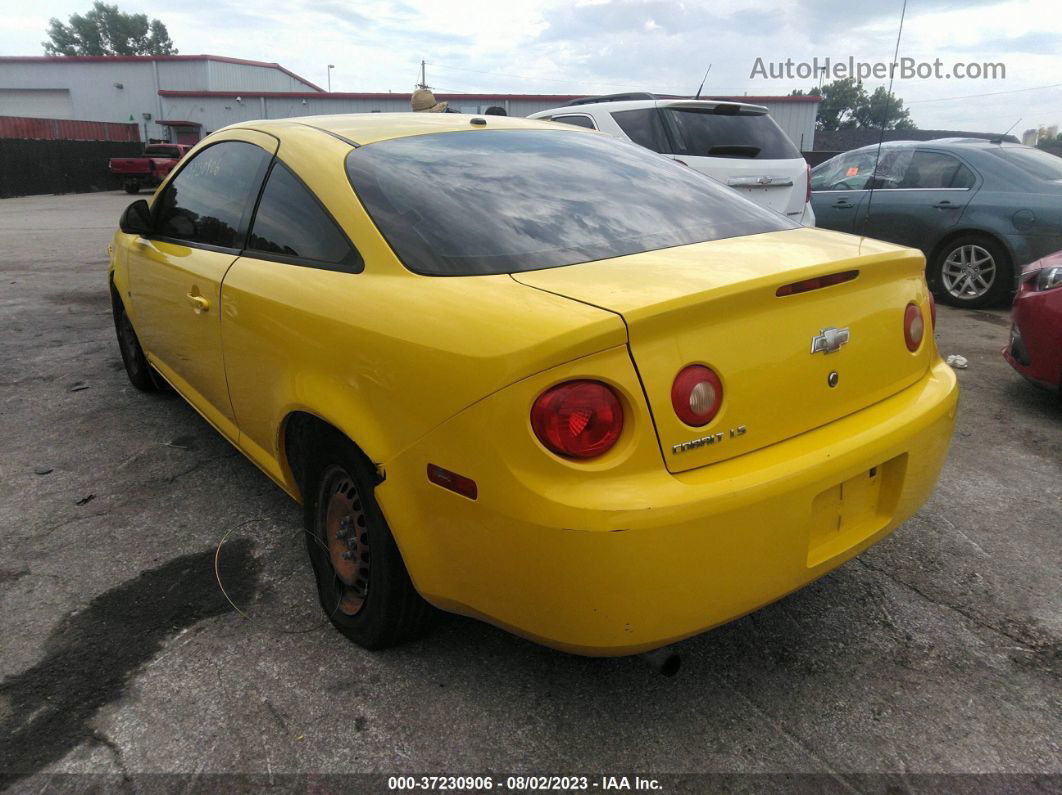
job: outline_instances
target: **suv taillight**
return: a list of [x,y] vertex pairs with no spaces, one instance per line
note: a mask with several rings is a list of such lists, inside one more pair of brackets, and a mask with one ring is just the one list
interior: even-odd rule
[[811,185],[811,169],[810,164],[806,163],[806,183],[805,204],[811,201],[812,192]]
[[590,380],[577,380],[558,384],[540,395],[533,405],[531,412],[531,422],[535,435],[544,446],[560,456],[582,459],[598,457],[613,447],[621,434],[623,426],[623,413],[621,404],[614,390],[602,382]]
[[702,365],[689,365],[679,372],[673,383],[671,397],[674,410],[681,421],[690,426],[697,427],[705,425],[715,417],[721,404],[723,391],[720,379],[711,369]]

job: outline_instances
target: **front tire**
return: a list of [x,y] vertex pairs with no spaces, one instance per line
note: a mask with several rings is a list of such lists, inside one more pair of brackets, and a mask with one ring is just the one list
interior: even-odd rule
[[156,392],[158,387],[134,329],[117,292],[112,285],[112,310],[119,347],[126,374],[134,387],[145,392]]
[[964,235],[949,242],[940,249],[931,266],[929,281],[937,297],[951,305],[970,308],[979,308],[1003,303],[1013,286],[1013,270],[1009,254],[995,239],[982,235]]
[[328,618],[341,633],[365,649],[380,649],[399,644],[422,634],[430,621],[432,609],[414,589],[398,548],[374,496],[375,473],[370,464],[353,444],[346,440],[325,439],[303,477],[304,517],[308,553],[314,571],[320,602]]

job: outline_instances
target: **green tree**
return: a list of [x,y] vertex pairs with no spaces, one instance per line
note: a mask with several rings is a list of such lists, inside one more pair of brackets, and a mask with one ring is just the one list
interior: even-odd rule
[[813,95],[821,97],[816,118],[816,130],[836,130],[862,127],[880,129],[885,118],[885,129],[915,129],[915,125],[901,99],[883,87],[879,87],[871,94],[867,94],[861,82],[850,77],[812,88],[806,92],[799,89],[793,91],[790,95],[799,96]]
[[127,14],[120,11],[117,5],[108,5],[97,0],[86,14],[72,14],[67,25],[55,18],[51,18],[48,33],[50,41],[42,42],[47,55],[73,56],[78,55],[168,55],[177,53],[164,24],[156,19],[150,19],[144,14]]

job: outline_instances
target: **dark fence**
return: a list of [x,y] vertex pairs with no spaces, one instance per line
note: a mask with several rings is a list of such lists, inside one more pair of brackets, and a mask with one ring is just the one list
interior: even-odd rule
[[142,144],[138,142],[43,140],[0,139],[0,198],[39,194],[87,192],[121,188],[121,182],[108,172],[109,158],[136,156],[142,152]]
[[810,166],[814,167],[840,153],[839,151],[827,151],[818,150],[814,151],[806,151],[801,153]]

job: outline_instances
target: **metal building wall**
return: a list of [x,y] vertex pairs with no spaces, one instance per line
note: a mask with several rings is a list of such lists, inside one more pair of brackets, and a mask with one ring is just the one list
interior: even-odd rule
[[204,62],[208,76],[208,91],[254,91],[287,92],[312,91],[312,87],[278,68],[274,68],[212,60]]
[[158,61],[157,64],[159,81],[158,85],[159,89],[203,91],[210,90],[210,81],[207,61]]
[[[151,61],[135,62],[126,61],[104,62],[57,61],[39,62],[0,62],[0,88],[41,89],[68,89],[70,98],[69,118],[81,120],[112,122],[128,122],[131,118],[143,128],[142,114],[146,112],[156,115],[159,107],[154,71],[154,65]],[[31,110],[17,114],[14,108],[0,107],[0,115],[42,115]],[[148,134],[153,136],[161,134],[161,130],[152,124]]]
[[817,103],[809,102],[767,102],[762,103],[768,110],[769,114],[783,130],[797,147],[800,151],[812,151],[814,147],[815,121],[817,109]]

